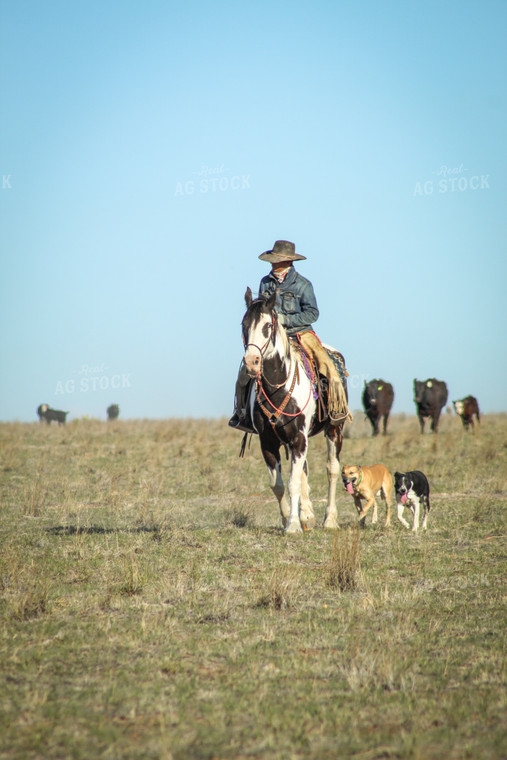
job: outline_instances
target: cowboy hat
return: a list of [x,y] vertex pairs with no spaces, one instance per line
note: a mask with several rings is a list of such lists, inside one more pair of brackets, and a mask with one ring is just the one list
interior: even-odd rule
[[277,263],[285,261],[301,260],[306,259],[306,257],[295,252],[295,244],[285,240],[277,240],[274,245],[273,249],[263,252],[259,257],[260,260],[267,261],[271,263]]

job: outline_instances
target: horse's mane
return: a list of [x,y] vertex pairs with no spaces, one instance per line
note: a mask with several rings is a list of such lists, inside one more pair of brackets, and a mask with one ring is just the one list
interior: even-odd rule
[[290,354],[293,349],[288,337],[287,333],[284,327],[277,318],[277,328],[283,343],[285,355],[290,356]]
[[[276,318],[277,330],[282,340],[284,355],[288,357],[293,353],[296,359],[300,359],[299,352],[294,350],[289,339],[286,331],[279,319],[276,310],[273,309],[272,312]],[[257,298],[252,301],[248,310],[249,312],[254,306],[258,306],[262,309],[269,297],[269,294],[260,294]]]

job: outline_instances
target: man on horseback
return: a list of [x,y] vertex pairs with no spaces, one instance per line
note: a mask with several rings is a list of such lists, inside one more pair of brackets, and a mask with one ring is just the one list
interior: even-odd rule
[[[294,243],[278,239],[272,249],[261,254],[258,259],[271,263],[272,268],[270,273],[261,279],[259,290],[259,297],[268,297],[276,292],[276,309],[279,321],[284,327],[288,336],[298,341],[313,360],[318,372],[328,379],[328,405],[331,418],[343,416],[344,407],[348,415],[348,408],[342,383],[336,367],[312,328],[312,323],[318,319],[319,311],[311,282],[296,271],[293,265],[293,261],[306,259],[306,257],[296,253]],[[239,371],[236,388],[234,413],[228,424],[232,427],[251,432],[251,422],[248,417],[248,388],[251,379],[243,362]]]

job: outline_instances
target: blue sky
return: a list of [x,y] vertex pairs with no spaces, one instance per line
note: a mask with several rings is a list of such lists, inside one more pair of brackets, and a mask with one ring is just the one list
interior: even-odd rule
[[434,376],[447,382],[451,400],[473,393],[486,413],[507,410],[506,149],[507,5],[503,2],[378,2],[186,2],[89,0],[84,2],[1,0],[0,237],[3,275],[0,282],[0,420],[32,421],[39,402],[70,411],[70,419],[85,415],[104,418],[107,405],[119,402],[122,418],[221,417],[231,414],[236,374],[242,354],[240,326],[247,284],[255,291],[270,267],[257,258],[279,238],[291,240],[306,258],[297,268],[313,282],[320,310],[316,333],[345,354],[350,375],[351,407],[359,408],[363,381],[377,376],[392,382],[396,396],[393,411],[414,413],[412,381]]

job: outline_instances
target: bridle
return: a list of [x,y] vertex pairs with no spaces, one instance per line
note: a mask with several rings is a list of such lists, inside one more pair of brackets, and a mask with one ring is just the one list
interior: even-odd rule
[[271,332],[263,346],[259,347],[256,343],[246,343],[244,336],[243,335],[243,340],[244,348],[245,352],[251,346],[257,349],[262,359],[264,358],[264,354],[268,346],[270,341],[272,340],[274,345],[277,329],[277,325],[275,313],[273,311],[271,321],[268,325]]
[[[275,342],[277,327],[276,316],[273,311],[270,325],[270,334],[262,347],[257,344],[252,342],[248,343],[244,340],[245,353],[249,347],[253,347],[258,350],[261,358],[261,366],[255,377],[256,385],[256,399],[262,411],[267,418],[271,425],[273,430],[278,437],[275,427],[278,418],[283,414],[288,417],[295,418],[301,415],[308,405],[312,394],[312,389],[313,381],[310,382],[309,395],[305,404],[299,412],[293,414],[284,411],[293,393],[296,383],[299,383],[299,369],[297,363],[295,365],[291,386],[279,407],[275,405],[267,395],[263,385],[264,380],[273,390],[277,390],[286,385],[291,374],[293,357],[289,350],[290,362],[285,380],[278,384],[272,384],[264,374],[263,370],[264,356],[270,341]],[[268,403],[273,411],[271,411],[265,406],[262,396]]]

